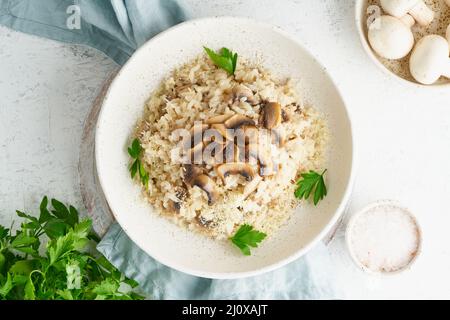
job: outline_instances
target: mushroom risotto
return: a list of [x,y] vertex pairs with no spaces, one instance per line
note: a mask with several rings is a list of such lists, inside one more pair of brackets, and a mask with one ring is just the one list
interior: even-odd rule
[[269,235],[287,220],[299,203],[294,194],[297,179],[306,171],[320,169],[324,164],[327,130],[324,119],[313,107],[304,105],[298,95],[293,80],[278,80],[266,70],[241,58],[233,75],[219,68],[204,54],[174,71],[152,95],[146,105],[142,120],[138,123],[135,133],[142,147],[141,165],[146,174],[147,187],[143,187],[145,196],[157,211],[189,229],[204,233],[218,239],[228,238],[242,225],[247,224]]

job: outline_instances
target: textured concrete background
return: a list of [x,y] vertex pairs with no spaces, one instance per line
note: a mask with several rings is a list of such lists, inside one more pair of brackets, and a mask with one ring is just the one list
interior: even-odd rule
[[[417,89],[389,77],[376,68],[361,48],[354,24],[353,0],[320,0],[276,1],[247,0],[243,1],[206,1],[190,0],[185,1],[193,16],[228,15],[246,16],[278,25],[294,35],[323,63],[335,78],[349,106],[355,127],[359,161],[357,179],[349,213],[353,213],[372,201],[385,198],[398,200],[415,212],[424,231],[423,252],[412,269],[402,274],[385,278],[368,276],[354,267],[345,249],[342,228],[328,248],[336,264],[332,268],[343,298],[450,298],[450,250],[448,246],[448,227],[450,223],[450,207],[447,200],[450,190],[450,89]],[[103,81],[119,67],[101,53],[85,47],[63,44],[22,34],[0,27],[0,223],[9,225],[14,217],[14,209],[36,211],[40,199],[45,194],[82,206],[77,171],[79,147],[84,120]],[[318,278],[322,272],[320,261],[316,261]]]

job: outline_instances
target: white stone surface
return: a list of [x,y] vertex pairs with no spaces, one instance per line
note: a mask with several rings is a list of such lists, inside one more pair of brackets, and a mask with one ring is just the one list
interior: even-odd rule
[[[416,215],[422,227],[424,241],[421,255],[411,270],[395,276],[379,277],[366,275],[355,267],[346,252],[342,227],[329,247],[335,263],[336,277],[343,298],[450,298],[450,251],[449,246],[450,206],[447,201],[450,189],[450,89],[416,88],[391,78],[376,68],[361,48],[354,24],[353,0],[301,0],[295,1],[227,0],[213,1],[185,0],[193,17],[220,15],[246,16],[278,25],[294,35],[324,64],[335,79],[347,101],[353,119],[359,159],[357,179],[349,213],[354,213],[370,202],[380,199],[395,199],[411,209]],[[15,215],[14,209],[35,210],[42,195],[47,194],[81,206],[77,172],[78,151],[83,121],[100,85],[117,66],[101,53],[79,46],[63,44],[22,34],[0,27],[0,224],[10,224]]]

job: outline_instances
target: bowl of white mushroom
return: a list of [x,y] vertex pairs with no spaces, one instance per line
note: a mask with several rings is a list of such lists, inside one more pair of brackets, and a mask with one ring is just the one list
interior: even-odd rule
[[375,64],[388,73],[403,81],[421,86],[450,86],[450,0],[357,0],[356,5],[356,17],[357,27],[363,47]]

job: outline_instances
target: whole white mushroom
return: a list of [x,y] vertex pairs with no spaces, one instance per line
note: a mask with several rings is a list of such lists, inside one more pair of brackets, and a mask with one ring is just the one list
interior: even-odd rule
[[401,19],[386,15],[377,18],[368,28],[368,40],[373,50],[381,57],[394,60],[403,58],[411,51],[414,45],[414,37],[410,27],[414,24],[414,19],[408,15]]
[[450,60],[449,55],[450,49],[449,42],[444,38],[438,35],[430,35],[421,39],[416,45],[411,55],[410,62],[410,71],[412,75],[419,83],[426,84],[433,84],[442,76],[450,78]]
[[[390,15],[395,17],[400,18],[406,15],[406,14],[410,14],[420,25],[425,26],[429,25],[433,21],[434,17],[434,12],[421,0],[381,0],[381,5],[384,11]],[[445,0],[449,2],[450,0]]]

